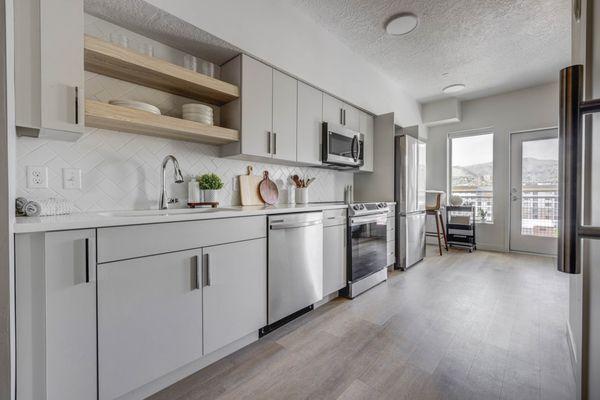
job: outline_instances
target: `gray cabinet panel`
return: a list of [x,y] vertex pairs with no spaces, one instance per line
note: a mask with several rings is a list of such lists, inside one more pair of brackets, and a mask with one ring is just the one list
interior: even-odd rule
[[347,282],[346,275],[346,250],[347,246],[346,231],[346,224],[326,227],[323,230],[323,296],[328,295],[345,287]]
[[359,110],[354,107],[344,103],[343,105],[344,113],[344,118],[345,126],[350,129],[355,131],[359,131],[360,127],[360,120],[359,122],[360,116],[359,118],[360,113]]
[[209,220],[180,222],[104,228],[98,229],[98,262],[101,263],[156,254],[202,247],[225,243],[266,237],[266,216],[255,216],[253,217],[245,217]]
[[296,145],[297,123],[297,97],[298,95],[297,80],[277,70],[273,70],[273,130],[272,147],[273,158],[283,160],[296,161]]
[[70,140],[76,140],[84,131],[84,70],[83,49],[84,29],[83,0],[20,0],[15,3],[15,62],[19,67],[15,69],[15,86],[17,131],[20,135],[49,137]]
[[271,157],[270,138],[273,126],[273,69],[266,65],[250,57],[242,56],[242,82],[241,151],[243,154],[262,157]]
[[298,82],[297,142],[297,162],[317,165],[321,164],[321,130],[323,118],[323,93],[319,90],[312,87],[302,82]]
[[98,323],[99,391],[101,400],[114,399],[197,359],[203,356],[202,289],[199,273],[202,251],[197,249],[98,265]]
[[343,103],[338,99],[333,97],[328,94],[324,93],[323,96],[323,121],[330,123],[343,125]]
[[203,248],[204,260],[204,285],[203,289],[204,325],[204,353],[208,354],[253,332],[267,324],[267,246],[266,239],[254,240]]
[[15,244],[16,254],[16,285],[17,383],[17,397],[22,400],[96,400],[97,389],[96,370],[96,281],[94,229],[70,231],[17,235]]

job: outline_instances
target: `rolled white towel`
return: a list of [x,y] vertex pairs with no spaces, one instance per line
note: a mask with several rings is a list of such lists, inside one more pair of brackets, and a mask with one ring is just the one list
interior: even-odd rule
[[30,217],[37,216],[41,214],[42,209],[39,203],[38,203],[34,201],[28,201],[23,208],[23,210],[24,214]]
[[28,201],[26,198],[22,197],[17,197],[15,201],[15,207],[17,215],[25,215],[24,210],[23,210]]

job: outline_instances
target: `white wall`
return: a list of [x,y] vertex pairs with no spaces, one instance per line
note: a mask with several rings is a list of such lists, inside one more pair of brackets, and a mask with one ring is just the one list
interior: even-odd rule
[[462,102],[462,122],[429,128],[427,144],[427,189],[447,191],[447,143],[448,133],[459,131],[487,128],[494,133],[494,224],[478,224],[478,247],[504,251],[508,250],[508,238],[509,182],[509,161],[510,133],[557,126],[558,120],[558,85],[554,83],[483,98]]
[[395,112],[396,123],[403,126],[414,125],[420,123],[419,103],[404,93],[398,83],[355,54],[330,33],[286,1],[274,0],[255,0],[251,1],[221,0],[204,1],[190,0],[148,0],[148,2],[242,49],[246,52],[358,106],[376,114]]

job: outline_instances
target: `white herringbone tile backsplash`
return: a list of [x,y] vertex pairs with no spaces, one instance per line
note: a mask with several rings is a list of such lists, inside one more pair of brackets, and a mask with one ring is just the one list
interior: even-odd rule
[[[219,148],[215,146],[184,142],[133,134],[88,128],[83,136],[75,143],[22,137],[17,139],[17,195],[32,199],[41,199],[50,197],[65,198],[72,202],[76,211],[126,210],[156,208],[160,190],[161,162],[166,155],[172,154],[178,159],[183,172],[187,179],[208,172],[214,172],[222,178],[225,185],[220,194],[221,205],[239,205],[239,192],[233,192],[234,177],[245,173],[247,165],[252,164],[257,175],[266,169],[282,190],[287,184],[289,176],[294,174],[318,178],[310,188],[310,201],[343,201],[343,185],[352,184],[353,174],[317,168],[295,167],[247,162],[219,157]],[[112,99],[128,99],[144,101],[158,106],[163,114],[179,116],[181,105],[191,100],[96,74],[86,72],[85,97],[105,101]],[[48,166],[48,189],[27,189],[26,166]],[[140,37],[86,14],[86,33],[102,37],[107,40],[112,29],[127,32],[131,39]],[[62,168],[77,168],[82,170],[82,190],[63,189]],[[179,198],[182,207],[187,199],[187,184],[173,184],[169,186],[170,193]],[[178,55],[178,51],[148,39],[155,48],[155,55]],[[168,177],[172,177],[172,169],[169,165]],[[218,121],[218,107],[215,117]]]

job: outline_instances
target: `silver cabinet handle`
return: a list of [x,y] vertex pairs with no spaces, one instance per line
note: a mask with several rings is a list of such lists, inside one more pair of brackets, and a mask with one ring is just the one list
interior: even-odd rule
[[75,86],[75,125],[79,125],[79,87],[77,86]]
[[270,154],[272,153],[271,144],[271,132],[269,131],[267,131],[268,149],[268,154]]
[[192,280],[192,286],[193,290],[197,290],[200,289],[200,279],[201,275],[200,266],[201,265],[200,260],[200,256],[196,255],[192,258],[194,258],[194,262]]
[[341,107],[340,109],[340,124],[342,125],[344,124],[343,119],[343,111],[344,111]]
[[85,251],[85,283],[90,283],[90,268],[89,247],[89,238],[84,239]]
[[274,131],[273,136],[273,154],[277,154],[277,135]]
[[343,113],[343,125],[346,125],[346,111],[344,108]]
[[208,254],[205,254],[206,277],[206,286],[208,287],[212,285],[212,277],[210,265],[210,254],[206,253]]

